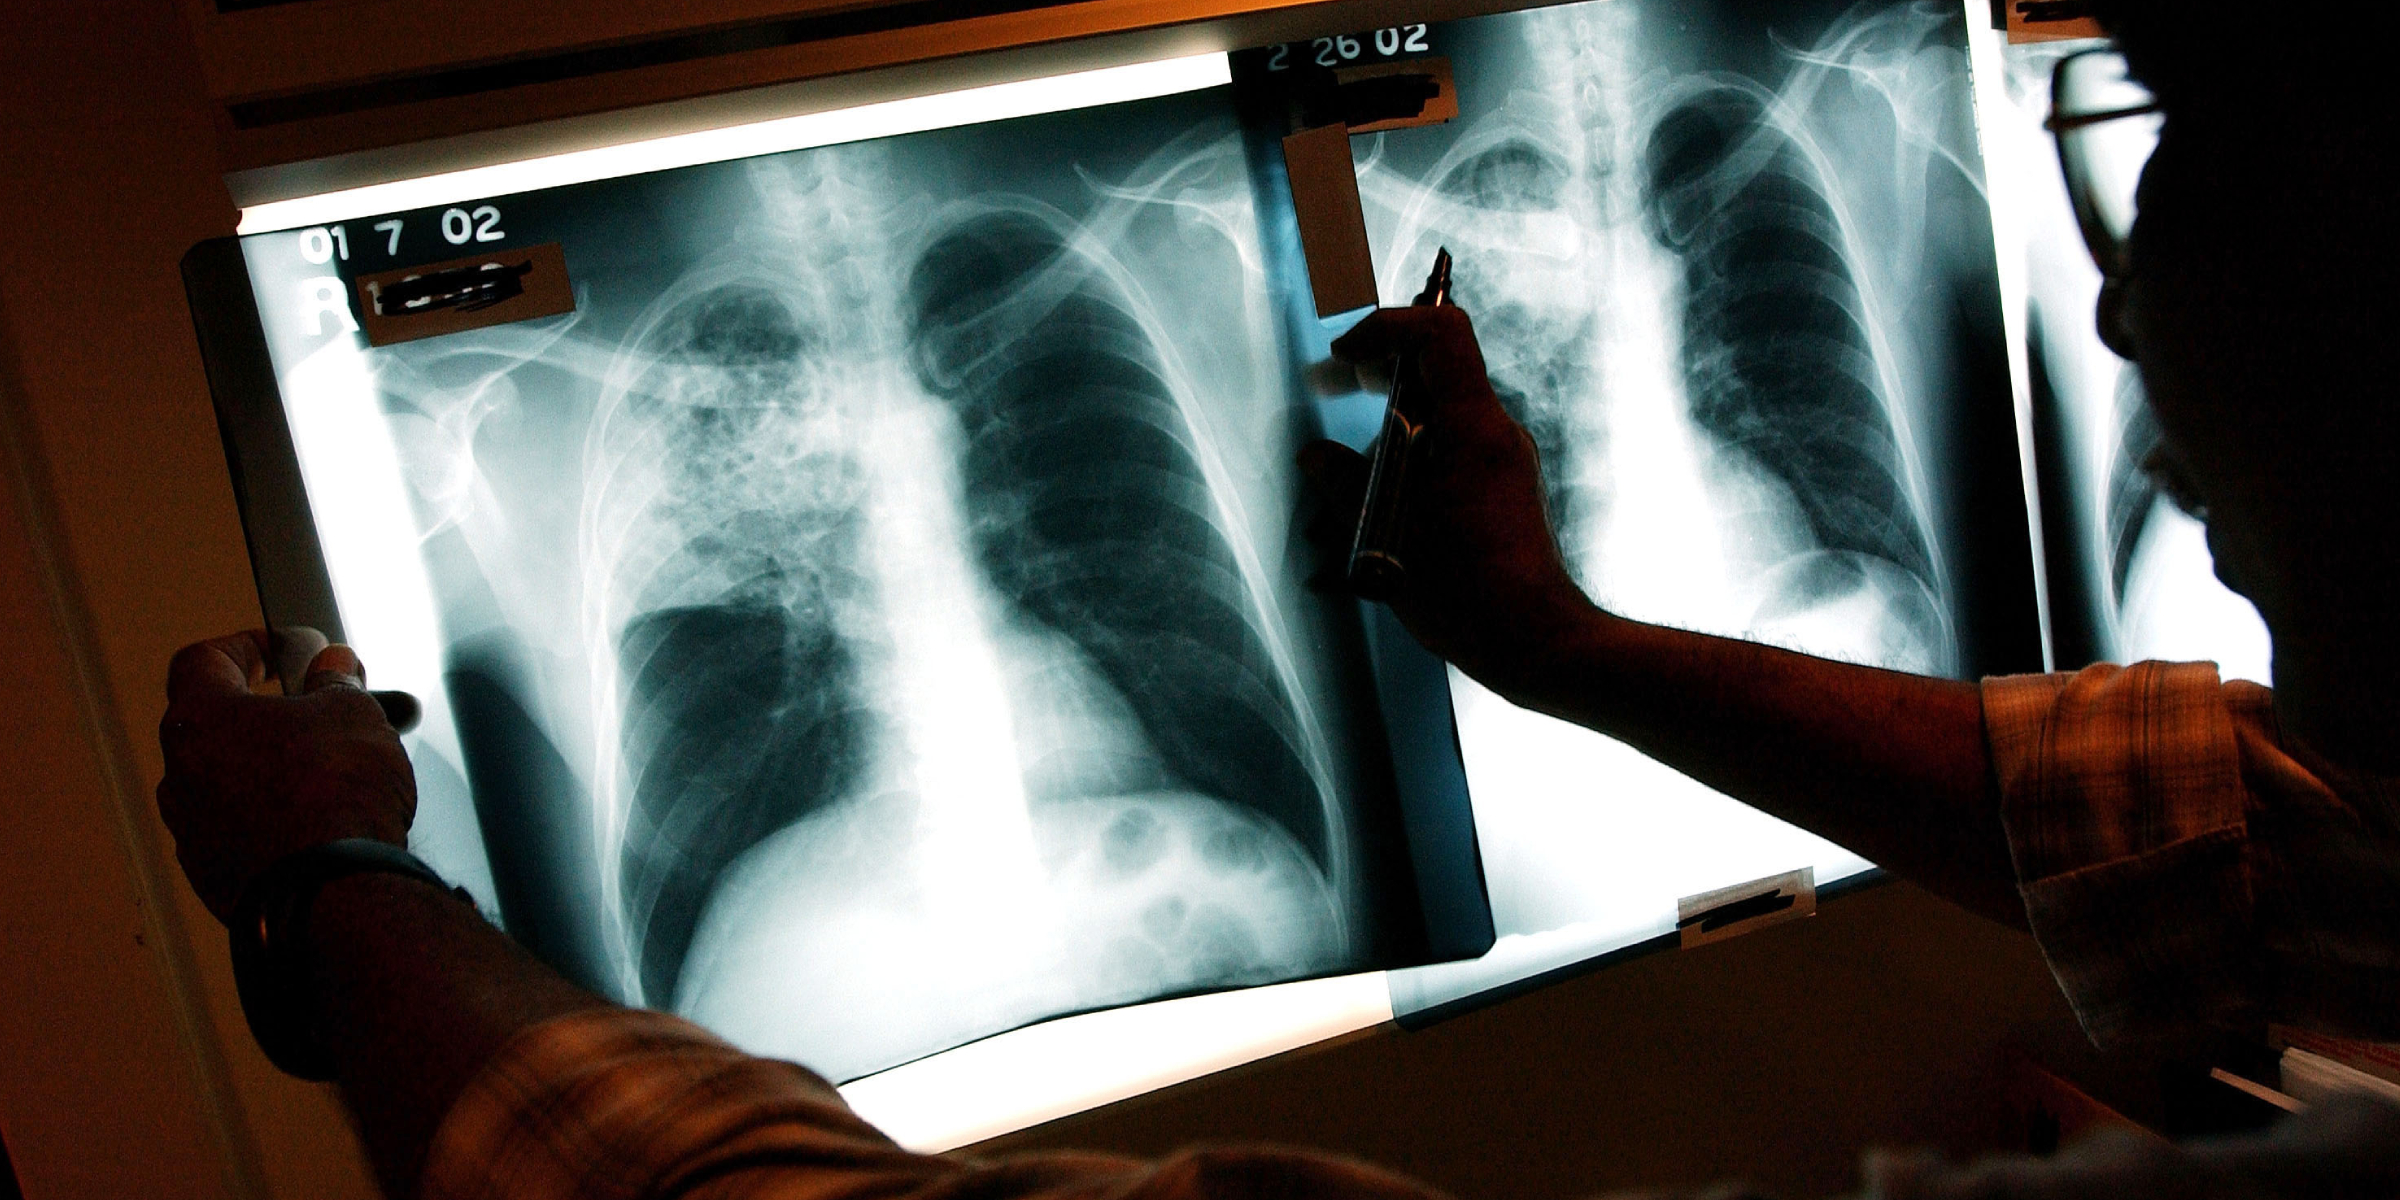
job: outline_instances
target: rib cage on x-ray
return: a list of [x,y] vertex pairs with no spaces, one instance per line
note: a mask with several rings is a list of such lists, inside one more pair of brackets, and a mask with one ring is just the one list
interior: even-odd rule
[[2121,606],[2127,592],[2136,554],[2163,493],[2148,466],[2158,449],[2161,433],[2132,371],[2121,369],[2112,399],[2119,414],[2117,448],[2108,474],[2105,527],[2109,590],[2113,606]]
[[696,924],[722,870],[763,838],[849,793],[863,772],[875,714],[864,688],[860,640],[872,637],[873,597],[861,557],[863,472],[832,426],[834,396],[811,366],[827,359],[836,311],[794,311],[775,283],[762,280],[712,281],[675,300],[630,359],[645,371],[604,425],[597,470],[606,504],[634,477],[648,502],[635,529],[594,548],[602,555],[622,543],[603,586],[625,594],[592,632],[613,641],[623,707],[619,727],[631,794],[622,832],[620,899],[644,1000],[670,1005]]
[[[1959,431],[2007,429],[2006,379],[1976,372],[2003,364],[1975,340],[1999,332],[1961,17],[1955,5],[1904,2],[1740,4],[1687,0],[1609,0],[1478,19],[1444,28],[1462,114],[1446,128],[1396,130],[1359,143],[1361,190],[1385,296],[1404,295],[1440,244],[1456,253],[1455,297],[1472,315],[1495,388],[1541,450],[1550,518],[1571,571],[1597,602],[1625,616],[1893,668],[1940,674],[1994,663],[1993,644],[1967,645],[1959,630],[2020,598],[1960,590],[2014,579],[1958,565],[1966,539],[2023,537],[2022,512],[1967,510],[1985,482]],[[1417,1012],[1671,930],[1677,898],[1815,864],[1822,882],[1866,867],[1855,855],[1751,811],[1619,743],[1525,712],[1459,677],[1453,688],[1500,944],[1484,962],[1396,974],[1395,1007]],[[2002,446],[2005,489],[2016,485],[2013,446]]]
[[[525,641],[572,613],[559,658],[580,662],[582,679],[519,686],[560,755],[586,746],[600,985],[844,1079],[1061,1012],[1367,965],[1379,935],[1348,806],[1361,773],[1322,632],[1274,537],[1287,527],[1290,424],[1236,129],[1220,107],[1214,123],[1151,142],[1111,175],[1041,175],[1043,195],[961,183],[1008,169],[946,160],[938,143],[903,156],[880,144],[835,147],[715,168],[753,195],[692,265],[659,282],[640,311],[437,339],[393,354],[384,387],[453,429],[447,459],[419,479],[498,469],[491,398],[555,377],[567,411],[586,403],[571,580],[540,579],[564,612],[527,597],[449,601],[456,628],[500,622]],[[494,581],[543,539],[541,500],[510,507],[481,487],[449,487],[433,529],[455,524]],[[471,362],[481,383],[441,387]]]
[[1290,663],[1279,664],[1259,629],[1257,602],[1214,511],[1214,495],[1195,455],[1194,436],[1158,360],[1159,350],[1105,277],[1068,244],[1074,231],[1050,213],[1004,210],[972,213],[926,251],[909,278],[917,377],[958,411],[967,441],[964,469],[969,494],[984,498],[974,537],[983,567],[1005,596],[1044,625],[1069,635],[1132,708],[1161,762],[1108,762],[1106,786],[1138,792],[1177,782],[1208,794],[1243,797],[1292,833],[1320,863],[1337,857],[1324,790],[1329,773],[1311,717],[1298,707]]
[[1923,520],[1908,496],[1894,418],[1844,249],[1845,237],[1809,162],[1769,119],[1765,101],[1748,88],[1716,84],[1680,104],[1658,121],[1646,146],[1644,179],[1653,230],[1684,259],[1684,371],[1691,414],[1696,425],[1786,480],[1818,546],[1901,568],[1927,588],[1937,576]]
[[[1526,66],[1502,97],[1487,97],[1435,162],[1403,167],[1385,147],[1369,149],[1361,180],[1384,268],[1424,261],[1438,242],[1459,250],[1457,297],[1474,315],[1495,386],[1543,452],[1553,522],[1572,567],[1599,599],[1638,616],[1898,667],[1944,672],[1955,662],[1941,557],[1930,532],[1902,367],[1854,266],[1858,239],[1881,234],[1849,225],[1826,189],[1827,152],[1805,120],[1806,79],[1778,92],[1737,74],[1664,72],[1655,64],[1665,7],[1612,2],[1510,17]],[[1663,515],[1633,493],[1643,472],[1683,472],[1677,485],[1711,511],[1683,516],[1709,527],[1725,562],[1713,602],[1660,580],[1688,571],[1696,548],[1640,544]],[[1837,56],[1940,23],[1903,7],[1831,36],[1817,76],[1844,69]]]

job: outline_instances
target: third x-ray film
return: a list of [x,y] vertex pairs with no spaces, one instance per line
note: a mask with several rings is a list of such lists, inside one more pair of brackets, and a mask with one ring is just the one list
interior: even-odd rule
[[[2058,667],[2071,669],[2092,661],[2212,660],[2224,676],[2268,682],[2271,651],[2266,627],[2251,604],[2216,578],[2204,527],[2161,488],[2151,469],[2162,438],[2135,368],[2101,343],[2094,315],[2102,277],[2077,227],[2044,118],[2051,112],[2051,75],[2058,61],[2095,43],[2072,41],[2014,44],[2005,48],[2007,106],[1995,113],[1994,142],[2008,139],[2023,163],[2002,200],[2024,225],[2029,285],[2026,304],[2028,382],[2053,640]],[[2150,115],[2101,126],[2090,138],[2112,158],[2106,165],[2130,181],[2145,163],[2160,117]]]
[[[1433,29],[1458,81],[1459,119],[1357,140],[1360,188],[1386,297],[1404,296],[1439,245],[1456,255],[1455,300],[1472,314],[1495,387],[1542,451],[1550,517],[1571,570],[1597,602],[1625,616],[1902,670],[1968,676],[2042,665],[1990,226],[1974,129],[1965,24],[1957,4],[1611,0],[1480,18]],[[1678,897],[1811,865],[1822,884],[1866,869],[1857,856],[1734,803],[1608,739],[1510,706],[1461,676],[1454,697],[1501,945],[1485,961],[1401,974],[1394,1001],[1405,1014],[1672,930]]]
[[[419,850],[493,896],[509,931],[589,987],[691,1017],[742,1044],[847,1079],[1047,1017],[1173,995],[1425,961],[1436,948],[1422,916],[1354,602],[1307,590],[1312,561],[1295,532],[1295,449],[1314,429],[1281,343],[1241,130],[1219,89],[668,171],[248,239],[243,244],[345,624],[382,684],[425,692],[429,719],[410,744],[424,797]],[[342,308],[346,279],[470,253],[478,242],[563,245],[575,311],[369,349]],[[379,527],[365,513],[386,486],[400,516]],[[487,279],[416,288],[474,301]]]

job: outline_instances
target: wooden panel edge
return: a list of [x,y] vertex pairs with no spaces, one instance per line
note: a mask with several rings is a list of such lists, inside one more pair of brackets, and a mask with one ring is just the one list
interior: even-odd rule
[[1437,21],[1562,2],[1558,0],[1435,0],[1431,4],[1394,0],[1097,0],[1068,9],[1030,11],[736,54],[245,130],[219,115],[222,160],[238,204],[247,204],[547,153],[1107,65],[1245,47],[1408,20]]

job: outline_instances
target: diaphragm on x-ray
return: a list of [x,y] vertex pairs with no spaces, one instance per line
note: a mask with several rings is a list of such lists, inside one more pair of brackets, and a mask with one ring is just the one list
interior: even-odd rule
[[[622,999],[684,1013],[750,1049],[791,1057],[841,1081],[1046,1017],[1159,997],[1422,961],[1425,943],[1353,605],[1303,588],[1313,560],[1294,539],[1294,451],[1310,428],[1279,342],[1241,134],[1223,89],[692,168],[495,200],[489,224],[516,241],[563,243],[580,299],[576,313],[367,350],[344,335],[279,366],[322,523],[347,449],[305,415],[371,393],[411,502],[419,552],[442,657],[442,690],[413,748],[434,850],[479,841],[509,930],[581,981]],[[246,247],[258,277],[306,247],[276,234]],[[271,326],[305,318],[262,281]]]
[[[1463,21],[1437,30],[1461,90],[1458,121],[1359,139],[1360,188],[1386,297],[1405,296],[1439,245],[1456,254],[1455,299],[1472,314],[1496,391],[1540,446],[1551,522],[1575,577],[1600,605],[1629,617],[1919,673],[1970,674],[2041,666],[1989,220],[1973,123],[1965,28],[1957,5],[1610,0]],[[1453,694],[1501,944],[1483,961],[1396,975],[1395,1006],[1418,1011],[1674,929],[1676,898],[1809,865],[1822,885],[1867,868],[1857,856],[1731,801],[1603,736],[1515,708],[1460,675]]]

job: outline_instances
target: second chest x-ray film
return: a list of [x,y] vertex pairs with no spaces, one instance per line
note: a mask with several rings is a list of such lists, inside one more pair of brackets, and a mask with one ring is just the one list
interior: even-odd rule
[[[1360,187],[1385,296],[1406,295],[1410,270],[1444,244],[1457,256],[1455,298],[1472,313],[1495,388],[1541,449],[1551,521],[1571,571],[1597,602],[1625,616],[1888,668],[1966,678],[2042,667],[2030,548],[1963,15],[1956,5],[1617,0],[1461,21],[1443,32],[1459,83],[1459,120],[1357,139]],[[1396,975],[1395,1006],[1423,1011],[1677,929],[1679,898],[1807,866],[1820,886],[1867,870],[1858,856],[1725,798],[1613,740],[1512,706],[1461,676],[1454,680],[1459,726],[1500,944],[1486,960]]]
[[[1223,84],[1176,94],[690,166],[244,237],[240,249],[340,621],[381,685],[419,692],[427,718],[407,739],[423,799],[414,845],[568,976],[624,1001],[665,1008],[841,1081],[1057,1015],[1208,990],[1473,957],[1502,935],[1491,958],[1394,976],[1399,1008],[1425,1008],[1671,928],[1675,896],[1810,864],[1825,881],[1865,867],[1608,741],[1517,710],[1460,677],[1447,708],[1392,703],[1394,656],[1372,610],[1309,584],[1325,560],[1305,539],[1294,451],[1326,432],[1355,441],[1378,398],[1318,391],[1323,343],[1351,320],[1314,314],[1269,129]],[[1956,674],[2035,665],[2027,545],[1959,11],[1927,5],[1606,0],[1432,26],[1427,43],[1456,73],[1459,118],[1352,141],[1384,298],[1403,301],[1444,244],[1501,393],[1542,447],[1553,519],[1580,582],[1623,614],[1905,669]],[[356,318],[365,276],[471,255],[484,247],[557,246],[573,285],[569,311],[374,346]]]

